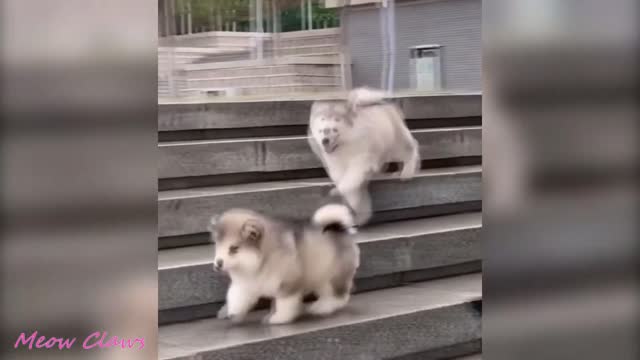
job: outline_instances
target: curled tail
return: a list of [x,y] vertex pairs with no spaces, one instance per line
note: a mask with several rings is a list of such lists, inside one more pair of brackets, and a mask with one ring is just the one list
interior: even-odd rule
[[317,226],[323,229],[323,232],[329,231],[347,233],[355,233],[355,221],[350,208],[348,206],[340,204],[331,204],[320,207],[314,214],[312,218],[312,223]]
[[383,91],[365,87],[361,87],[350,91],[347,97],[347,101],[350,109],[353,110],[357,109],[358,107],[377,104],[382,102],[386,98],[386,93]]

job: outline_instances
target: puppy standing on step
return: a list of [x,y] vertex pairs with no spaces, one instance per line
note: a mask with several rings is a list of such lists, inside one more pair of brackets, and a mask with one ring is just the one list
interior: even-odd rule
[[349,208],[343,205],[331,204],[317,210],[310,223],[302,224],[279,220],[247,209],[232,209],[213,219],[211,230],[216,243],[214,268],[229,273],[231,280],[227,295],[227,302],[219,317],[228,317],[235,322],[242,321],[260,297],[274,298],[275,310],[263,320],[270,324],[282,324],[291,322],[301,313],[303,296],[314,292],[319,298],[308,306],[307,312],[318,315],[327,315],[345,306],[348,302],[356,270],[359,265],[359,248],[350,234],[355,223]]
[[420,166],[419,147],[406,125],[401,111],[396,105],[384,101],[384,92],[363,88],[351,90],[346,101],[317,101],[312,105],[309,128],[309,142],[312,149],[322,162],[338,193],[342,195],[351,207],[356,211],[358,224],[363,224],[370,218],[372,210],[370,197],[366,187],[373,175],[382,172],[384,164],[391,162],[402,162],[400,177],[405,180],[413,177]]

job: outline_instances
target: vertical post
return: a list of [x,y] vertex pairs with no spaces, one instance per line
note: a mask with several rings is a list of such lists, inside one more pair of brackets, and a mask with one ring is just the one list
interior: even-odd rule
[[250,32],[255,32],[256,30],[256,9],[255,2],[258,0],[250,0],[249,3],[249,20]]
[[170,27],[170,14],[169,1],[171,0],[164,0],[163,3],[164,12],[163,10],[164,24],[164,36],[167,36],[172,35]]
[[309,30],[313,29],[313,25],[312,6],[312,0],[307,0],[307,5],[308,23],[308,28]]
[[273,20],[272,18],[273,28],[273,32],[276,33],[280,31],[279,16],[279,8],[277,2],[279,0],[272,0],[271,3],[272,11],[271,9]]
[[389,50],[389,67],[387,85],[387,91],[391,94],[394,90],[395,67],[396,47],[396,41],[395,37],[396,33],[395,28],[395,4],[394,0],[388,0],[388,8],[387,33],[389,38],[388,42]]
[[223,17],[222,13],[223,9],[221,8],[220,4],[218,4],[216,10],[215,17],[216,19],[215,24],[216,22],[215,30],[217,31],[221,31],[223,27]]
[[343,1],[343,6],[340,12],[340,48],[342,55],[340,58],[342,85],[344,90],[350,90],[352,87],[351,61],[348,37],[348,27],[349,23],[348,18],[350,4],[350,0],[340,0]]
[[256,0],[256,21],[257,25],[256,30],[259,34],[257,36],[257,58],[262,60],[263,56],[263,35],[264,31],[263,24],[263,0]]
[[173,10],[173,6],[174,0],[165,0],[166,8],[167,25],[168,29],[166,35],[168,36],[175,35],[175,32],[173,30],[175,23],[175,18]]
[[192,12],[191,1],[189,0],[187,2],[187,12],[188,10],[187,17],[187,24],[188,32],[190,35],[193,31],[192,24]]
[[186,33],[186,23],[184,7],[184,1],[181,0],[179,4],[180,4],[180,35],[182,35]]
[[389,60],[388,56],[389,54],[387,26],[387,10],[388,0],[382,0],[382,3],[379,9],[380,21],[380,33],[382,45],[382,68],[380,82],[380,88],[384,90],[387,88],[387,84],[389,68]]
[[306,28],[306,21],[305,4],[305,0],[300,0],[301,22],[301,30],[305,30]]

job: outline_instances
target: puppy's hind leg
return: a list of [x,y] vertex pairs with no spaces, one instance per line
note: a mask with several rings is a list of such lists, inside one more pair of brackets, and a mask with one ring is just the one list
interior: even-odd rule
[[405,151],[405,155],[403,158],[403,164],[402,170],[399,177],[403,180],[407,180],[413,178],[418,170],[420,169],[420,164],[419,145],[417,141],[411,137],[408,141],[407,148]]
[[306,312],[313,315],[323,316],[331,314],[347,305],[350,295],[351,284],[346,282],[348,280],[344,280],[339,284],[333,284],[327,283],[323,285],[316,290],[318,297],[318,299],[307,307]]

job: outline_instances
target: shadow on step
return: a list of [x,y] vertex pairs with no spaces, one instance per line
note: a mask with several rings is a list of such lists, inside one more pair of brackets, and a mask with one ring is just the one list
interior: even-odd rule
[[[328,177],[325,170],[321,168],[315,168],[311,169],[305,169],[278,171],[260,172],[248,172],[228,174],[159,179],[158,184],[159,191],[214,186],[234,185],[261,182],[322,178]],[[423,160],[421,164],[421,169],[429,169],[477,165],[483,164],[481,156],[467,156],[454,158]],[[399,170],[399,165],[396,163],[390,163],[386,173],[392,173]]]
[[[427,217],[442,216],[460,213],[479,211],[482,209],[482,201],[469,201],[464,202],[403,209],[375,213],[369,224],[379,224],[379,223],[414,219]],[[158,249],[167,249],[191,246],[203,245],[211,243],[210,233],[194,233],[196,234],[179,235],[175,236],[161,237],[158,240]]]
[[[359,293],[401,286],[416,282],[426,281],[446,277],[475,273],[481,271],[482,265],[482,261],[478,260],[459,264],[428,269],[420,270],[377,276],[369,278],[356,279],[354,293]],[[190,321],[200,318],[206,318],[215,317],[219,309],[222,307],[223,303],[214,303],[171,309],[159,311],[158,318],[159,325],[163,325],[177,322]],[[264,309],[269,307],[270,302],[266,299],[263,299],[257,304],[256,309]],[[305,298],[305,301],[311,301],[315,300],[315,295],[310,295]],[[481,303],[481,301],[475,301],[472,306],[476,307],[475,303]]]
[[430,351],[426,353],[417,353],[394,358],[390,358],[390,360],[424,360],[447,359],[456,359],[464,356],[477,354],[482,351],[482,339],[476,340],[454,345],[455,346],[446,347]]

